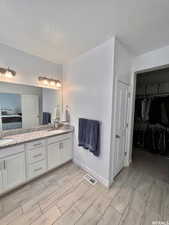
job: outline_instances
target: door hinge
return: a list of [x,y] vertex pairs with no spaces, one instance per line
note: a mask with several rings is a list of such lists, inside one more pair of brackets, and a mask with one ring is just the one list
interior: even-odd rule
[[128,93],[128,98],[132,97],[131,96],[131,93]]
[[127,156],[127,152],[125,152],[124,155]]
[[126,128],[128,128],[128,123],[126,123]]

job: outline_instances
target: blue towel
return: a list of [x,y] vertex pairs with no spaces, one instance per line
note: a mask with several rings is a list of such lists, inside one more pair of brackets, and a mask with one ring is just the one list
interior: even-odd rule
[[79,121],[79,131],[78,136],[79,142],[79,146],[83,147],[91,152],[96,156],[99,156],[100,152],[100,122],[95,120],[91,120],[80,118]]
[[51,123],[51,113],[47,112],[43,112],[43,125]]

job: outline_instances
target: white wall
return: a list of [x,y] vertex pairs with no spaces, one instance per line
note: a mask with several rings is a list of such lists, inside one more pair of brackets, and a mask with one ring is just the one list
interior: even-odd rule
[[[64,78],[65,85],[64,88],[64,105],[68,104],[70,108],[71,120],[71,124],[75,126],[74,161],[87,170],[103,183],[108,186],[109,184],[109,169],[110,153],[111,131],[112,103],[112,94],[114,66],[114,38],[101,45],[96,48],[91,50],[77,58],[65,67]],[[92,153],[78,146],[78,120],[80,117],[98,120],[101,122],[101,153],[99,157],[95,157]]]
[[115,46],[115,75],[117,79],[124,82],[128,84],[130,84],[132,72],[132,62],[134,57],[133,55],[125,45],[118,39],[116,39]]
[[152,70],[154,68],[169,65],[169,46],[167,46],[162,48],[154,50],[136,57],[133,62],[133,71],[139,71],[148,70]]
[[52,63],[39,57],[33,56],[13,48],[7,46],[2,44],[0,44],[0,67],[9,67],[17,72],[16,76],[15,77],[11,79],[7,79],[6,81],[14,83],[17,83],[31,85],[39,86],[38,81],[38,76],[42,75],[45,76],[62,80],[62,65]]

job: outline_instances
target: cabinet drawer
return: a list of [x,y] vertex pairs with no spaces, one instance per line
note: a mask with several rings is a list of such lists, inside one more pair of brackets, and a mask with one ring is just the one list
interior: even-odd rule
[[27,151],[28,161],[28,163],[34,163],[38,161],[40,161],[44,159],[45,159],[46,154],[45,147],[41,147],[43,148],[37,148],[30,151]]
[[72,133],[67,133],[69,134],[64,134],[52,137],[48,138],[48,145],[51,144],[64,140],[72,137]]
[[29,165],[28,174],[29,174],[29,178],[32,178],[38,176],[42,174],[46,171],[46,162],[47,161],[43,160],[42,161],[34,163],[34,164]]
[[45,140],[37,140],[39,141],[34,141],[26,144],[26,146],[27,150],[31,150],[36,148],[45,147]]
[[1,150],[0,151],[0,158],[2,158],[12,155],[17,154],[23,152],[24,152],[24,145],[15,145],[17,146],[13,146],[5,148]]

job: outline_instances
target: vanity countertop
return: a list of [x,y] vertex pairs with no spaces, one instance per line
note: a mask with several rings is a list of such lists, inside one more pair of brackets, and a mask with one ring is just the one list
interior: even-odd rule
[[49,137],[54,136],[60,135],[68,133],[73,132],[73,127],[69,127],[71,128],[63,129],[57,129],[51,130],[53,129],[47,129],[36,131],[29,132],[20,134],[12,135],[3,137],[5,138],[0,139],[0,149],[7,147],[8,147],[19,144],[25,143],[31,141],[32,141]]

